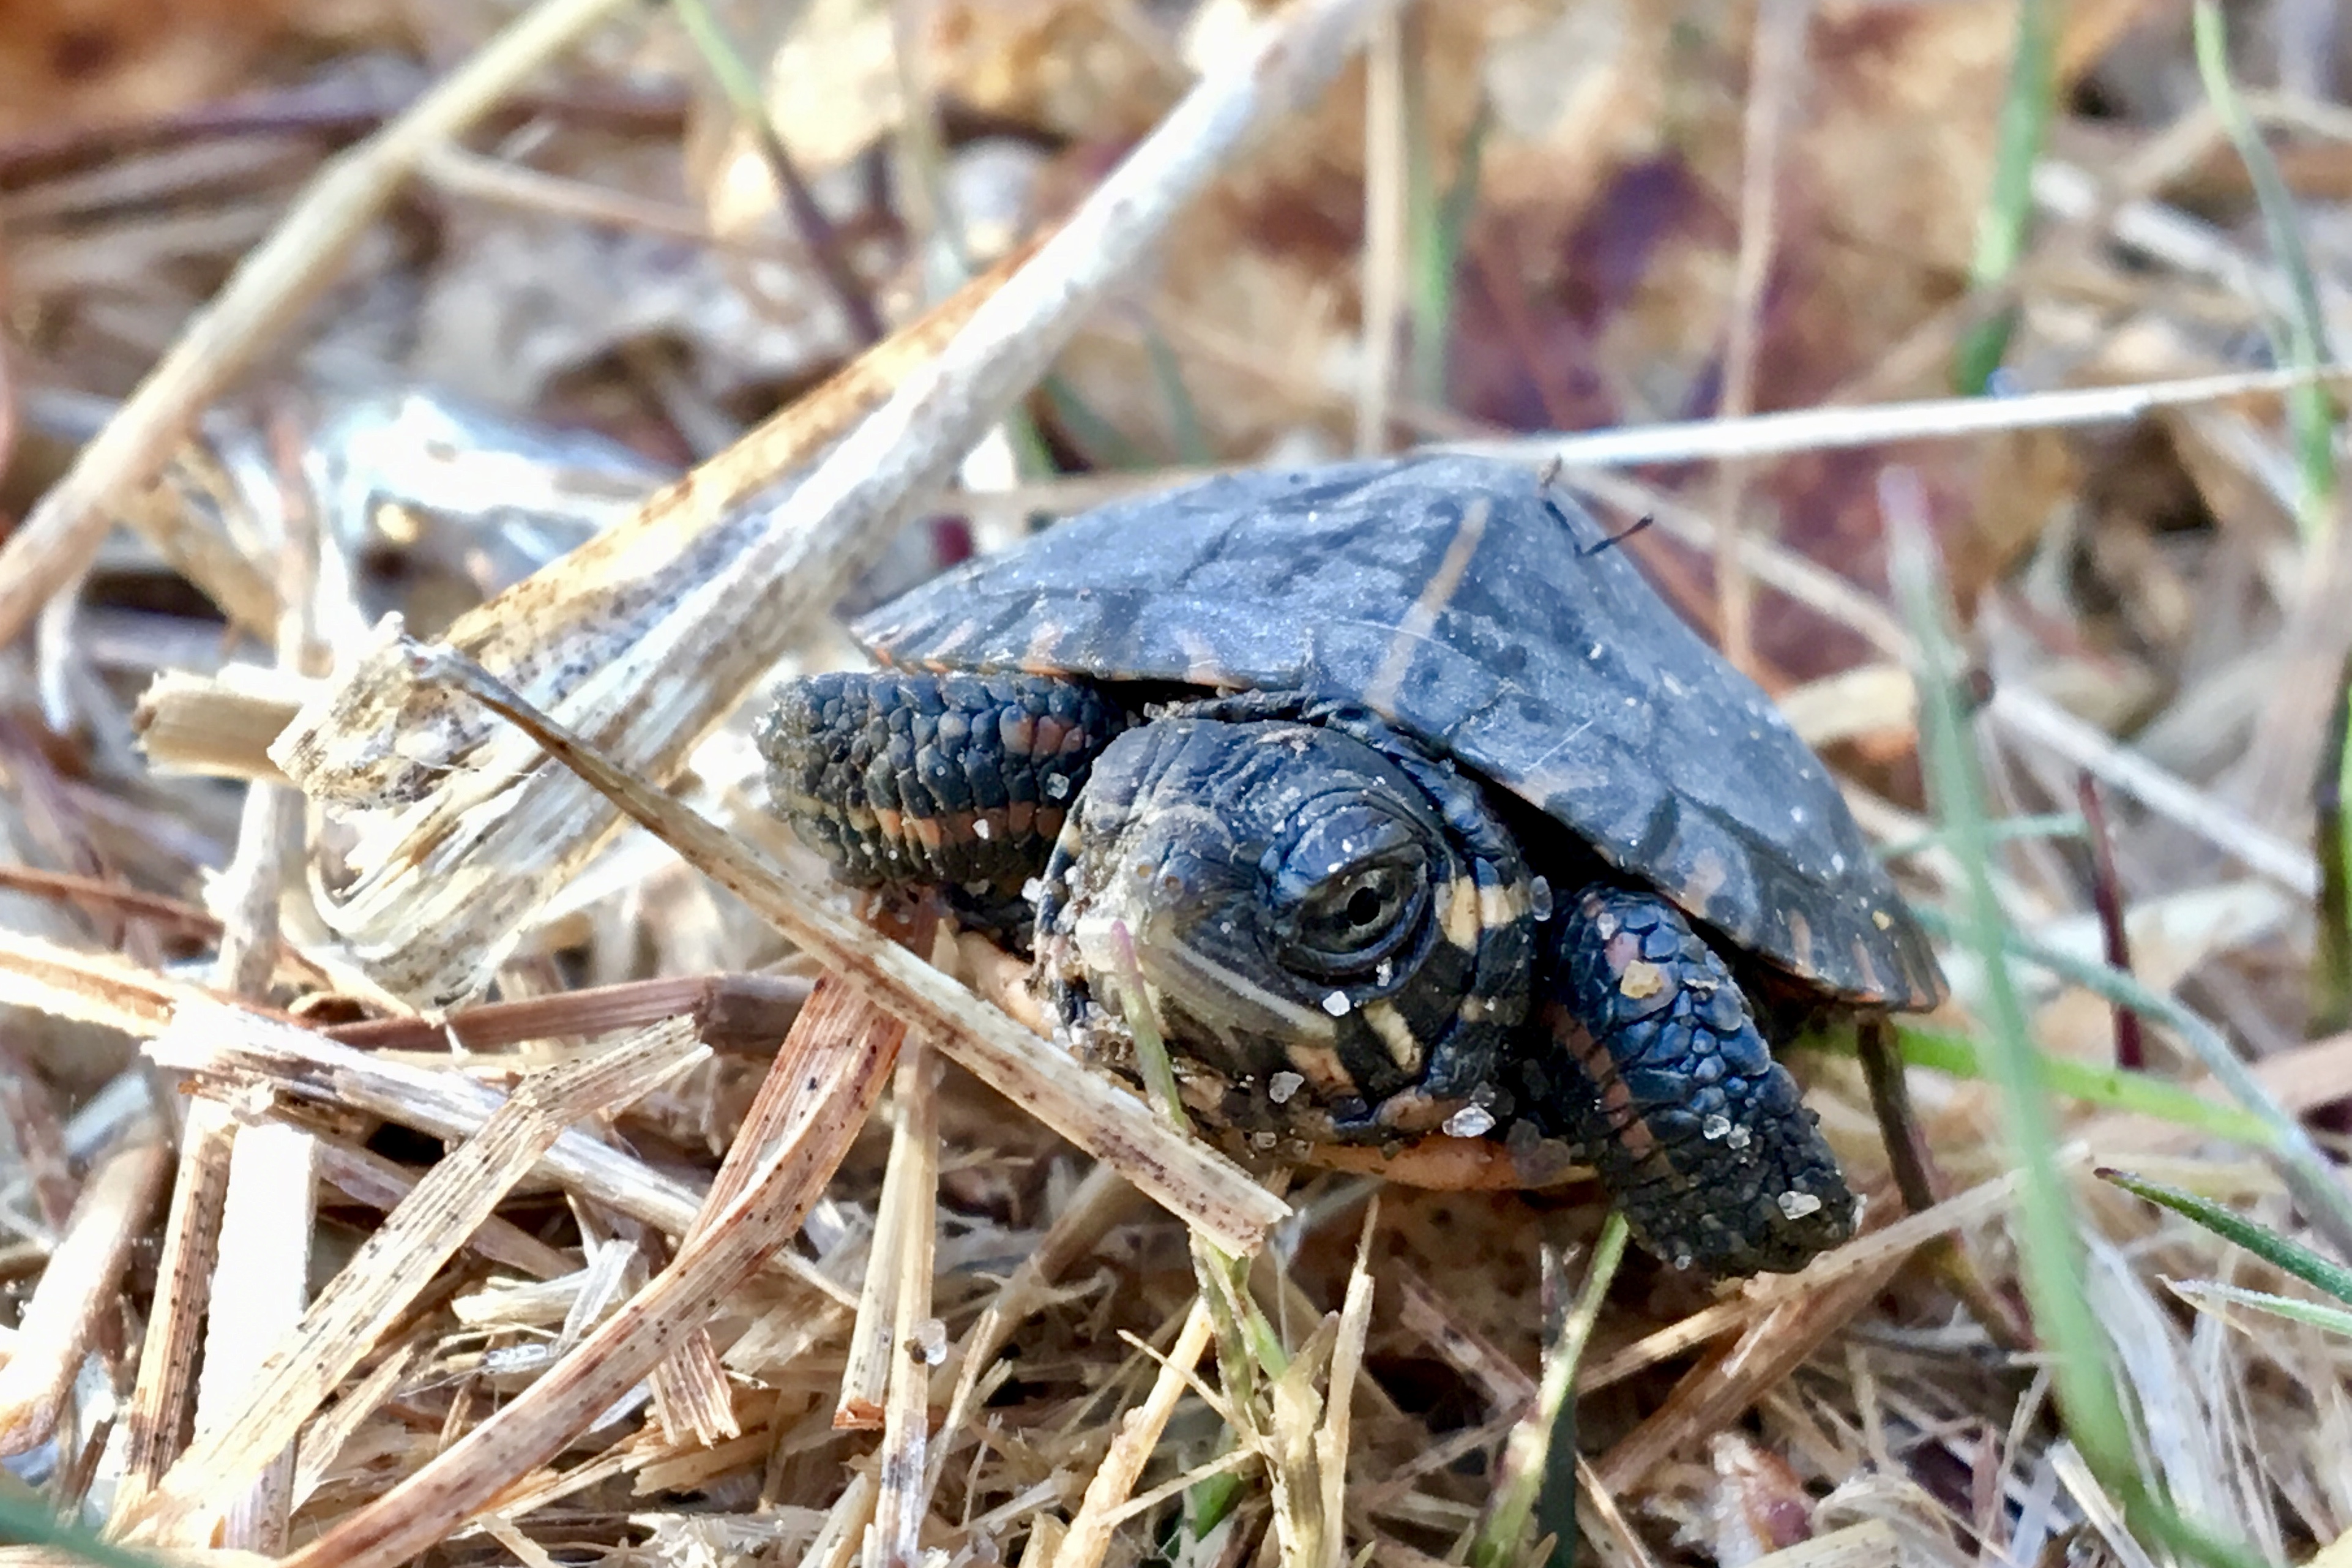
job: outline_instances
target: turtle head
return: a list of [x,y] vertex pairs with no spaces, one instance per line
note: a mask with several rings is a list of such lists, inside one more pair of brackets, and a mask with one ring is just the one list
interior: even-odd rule
[[1476,793],[1391,737],[1309,722],[1171,717],[1128,731],[1098,758],[1047,877],[1054,911],[1038,950],[1064,1016],[1098,1051],[1138,1006],[1148,1008],[1171,1052],[1224,1121],[1296,1130],[1325,1119],[1341,1135],[1423,1131],[1459,1106],[1431,1107],[1483,1081],[1500,1032],[1518,1018],[1511,1000],[1497,1007],[1491,968],[1517,971],[1516,1008],[1524,1009],[1526,951],[1486,942],[1477,889],[1518,870],[1484,865],[1417,774],[1445,777],[1475,805]]

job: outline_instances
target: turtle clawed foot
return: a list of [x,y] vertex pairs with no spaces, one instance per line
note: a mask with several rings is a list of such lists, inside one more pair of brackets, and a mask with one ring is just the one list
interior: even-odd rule
[[1595,1164],[1638,1237],[1669,1263],[1718,1276],[1791,1271],[1853,1236],[1858,1205],[1790,1074],[1776,1062],[1733,975],[1672,903],[1656,894],[1595,883],[1569,901],[1555,932],[1549,972],[1539,983],[1538,1051],[1519,1065],[1527,1110],[1545,1132],[1571,1140]]
[[1097,753],[1129,722],[1125,710],[1087,682],[1066,678],[884,671],[828,673],[787,682],[756,728],[774,808],[849,884],[918,899],[935,891],[964,924],[1025,943],[1030,912],[1024,888],[1039,874]]

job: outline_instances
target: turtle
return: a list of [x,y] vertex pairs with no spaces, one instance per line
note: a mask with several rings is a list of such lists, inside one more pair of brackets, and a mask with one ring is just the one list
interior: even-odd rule
[[851,885],[940,900],[958,921],[1028,956],[1030,987],[1057,1033],[1087,1058],[1136,1079],[1135,1027],[1150,1014],[1196,1118],[1242,1149],[1405,1151],[1434,1138],[1482,1140],[1534,1185],[1565,1158],[1593,1165],[1639,1241],[1671,1266],[1716,1279],[1793,1270],[1853,1235],[1861,1205],[1769,1040],[1827,1016],[1932,1009],[1947,994],[1936,954],[1821,763],[1765,695],[1688,626],[1573,497],[1525,464],[1444,453],[1231,473],[1094,509],[943,574],[854,623],[877,668],[789,679],[756,725],[773,809]]

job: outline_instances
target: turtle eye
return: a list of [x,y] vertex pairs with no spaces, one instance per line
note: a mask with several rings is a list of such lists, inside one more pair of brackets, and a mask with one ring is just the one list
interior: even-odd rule
[[1418,850],[1408,850],[1339,868],[1313,886],[1298,908],[1294,940],[1297,957],[1318,974],[1332,975],[1370,968],[1394,952],[1419,926],[1427,898],[1425,866]]

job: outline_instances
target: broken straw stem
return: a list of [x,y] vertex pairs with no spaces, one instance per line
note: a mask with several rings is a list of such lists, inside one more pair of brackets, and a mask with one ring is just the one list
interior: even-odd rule
[[925,962],[827,909],[821,894],[681,803],[622,770],[466,657],[446,647],[401,644],[412,679],[462,690],[524,731],[543,749],[804,948],[821,954],[885,1010],[927,1034],[940,1049],[1083,1150],[1106,1162],[1221,1248],[1242,1258],[1255,1253],[1270,1227],[1289,1215],[1288,1205],[1225,1158],[1160,1120],[1099,1074],[1070,1070],[1066,1056]]

